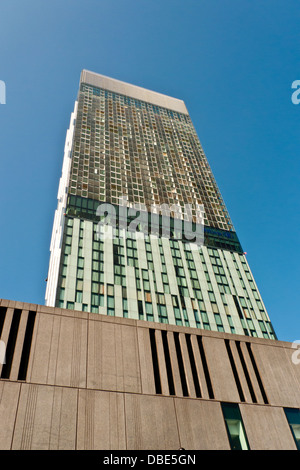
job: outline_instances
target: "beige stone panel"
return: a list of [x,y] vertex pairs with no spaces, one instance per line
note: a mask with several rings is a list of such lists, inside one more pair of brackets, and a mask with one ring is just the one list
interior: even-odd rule
[[39,314],[37,329],[34,345],[34,355],[29,377],[31,382],[83,387],[86,387],[86,360],[87,338],[87,322],[79,318],[60,316],[54,316]]
[[29,365],[27,377],[27,382],[42,383],[46,384],[48,381],[48,372],[49,368],[52,337],[55,320],[59,319],[59,316],[38,313],[36,320],[35,333],[33,339],[31,358]]
[[292,360],[288,359],[285,349],[277,346],[265,345],[252,343],[252,349],[255,360],[270,404],[273,405],[289,407],[300,407],[300,401],[299,384],[294,374]]
[[87,388],[94,388],[116,390],[117,388],[117,366],[116,349],[120,346],[115,343],[115,326],[116,325],[98,322],[89,322],[88,341],[88,357],[87,380]]
[[211,337],[203,337],[203,345],[205,353],[215,398],[222,401],[237,402],[240,400],[232,369],[230,363],[225,345],[224,340]]
[[77,398],[77,391],[74,389],[40,385],[23,384],[21,390],[19,406],[16,421],[13,443],[13,449],[18,450],[70,450],[75,449]]
[[[33,306],[36,308],[31,308],[32,304],[26,304],[23,306],[29,309],[27,310],[32,310],[37,311],[42,313],[46,313],[60,315],[62,314],[62,309],[60,308],[42,305],[37,305]],[[65,314],[65,309],[64,312]]]
[[124,403],[124,396],[122,393],[91,390],[79,390],[77,446],[77,450],[118,450],[126,449],[125,426]]
[[240,409],[247,436],[249,444],[251,450],[296,450],[295,443],[283,410],[282,408],[272,407],[260,405],[251,405],[241,404]]
[[50,442],[50,449],[57,450],[62,450],[75,449],[76,442],[77,414],[77,391],[78,390],[64,387],[56,387],[54,391],[52,409]]
[[136,328],[129,327],[124,325],[119,325],[120,343],[121,341],[122,350],[121,354],[122,360],[122,375],[124,383],[123,390],[129,392],[141,392],[141,387],[140,368],[138,350],[137,333]]
[[88,388],[94,388],[106,390],[119,391],[141,392],[141,382],[136,328],[120,324],[116,324],[103,322],[96,322],[90,321],[89,326],[88,363],[87,384]]
[[[86,387],[86,374],[87,328],[87,321],[76,318],[61,317],[57,340],[57,356],[55,372],[55,384],[58,385],[78,387]],[[55,350],[53,350],[53,357],[55,357]]]
[[187,450],[226,450],[230,449],[227,433],[220,403],[211,401],[183,399],[176,398],[175,403],[181,447]]
[[2,381],[0,384],[0,444],[0,450],[10,450],[12,442],[15,420],[16,413],[18,404],[19,393],[20,389],[20,383],[13,383]]
[[155,394],[155,387],[153,367],[150,341],[149,332],[149,328],[137,328],[138,345],[140,365],[141,377],[141,381],[142,393],[149,394]]
[[130,450],[175,450],[179,449],[180,445],[173,398],[157,396],[150,396],[131,394],[125,394],[125,409],[126,425],[127,447]]

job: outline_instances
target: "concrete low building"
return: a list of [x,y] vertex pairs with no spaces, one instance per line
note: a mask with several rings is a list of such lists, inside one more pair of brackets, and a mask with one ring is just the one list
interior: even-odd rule
[[129,319],[12,301],[2,299],[0,306],[0,323],[1,341],[6,347],[6,358],[1,365],[0,394],[0,449],[64,450],[177,450],[181,448],[188,450],[223,450],[232,449],[271,450],[296,450],[299,445],[300,411],[300,365],[297,357],[298,353],[291,343],[195,328]]

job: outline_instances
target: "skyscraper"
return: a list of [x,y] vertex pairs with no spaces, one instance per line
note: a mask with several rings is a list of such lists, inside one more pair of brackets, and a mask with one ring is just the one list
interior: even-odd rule
[[186,107],[183,101],[84,70],[81,75],[79,90],[67,135],[51,244],[51,253],[45,305],[115,316],[274,339],[275,334],[250,268]]
[[300,448],[299,352],[294,345],[277,340],[244,253],[185,106],[182,101],[83,70],[66,142],[51,244],[51,252],[46,294],[46,306],[0,298],[0,437],[0,449],[146,450],[153,460],[156,451],[168,450],[167,458],[193,450],[203,450],[252,449],[296,450]]

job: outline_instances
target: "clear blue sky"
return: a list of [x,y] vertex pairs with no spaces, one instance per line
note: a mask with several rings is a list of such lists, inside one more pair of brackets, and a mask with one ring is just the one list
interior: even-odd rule
[[300,79],[300,13],[298,0],[50,0],[12,0],[1,3],[0,22],[0,79],[6,82],[6,105],[0,105],[0,194],[1,208],[0,231],[0,298],[43,304],[49,257],[49,247],[59,179],[61,172],[65,136],[78,87],[80,73],[83,68],[183,99],[186,104],[229,211],[279,339],[289,341],[300,340],[299,301],[299,197],[300,105],[291,103],[292,81]]

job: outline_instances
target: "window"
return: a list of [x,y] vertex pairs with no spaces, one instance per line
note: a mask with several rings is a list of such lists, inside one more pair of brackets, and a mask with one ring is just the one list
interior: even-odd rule
[[64,300],[65,289],[63,288],[61,288],[59,294],[59,300],[62,301]]
[[82,268],[78,268],[77,271],[77,279],[83,279],[83,275],[84,271]]
[[207,311],[200,311],[201,316],[203,324],[204,329],[210,330],[210,328],[208,316],[206,312]]
[[144,290],[149,291],[150,291],[150,284],[149,280],[144,278],[143,281]]
[[147,321],[154,321],[153,311],[152,304],[149,302],[145,302],[145,306],[146,312]]
[[300,450],[300,409],[286,408],[284,410],[293,436],[296,444],[297,449]]
[[214,315],[216,324],[217,326],[218,331],[224,331],[224,329],[220,314],[216,313]]
[[107,286],[107,295],[110,296],[114,296],[114,286],[109,284]]
[[157,304],[157,306],[159,321],[162,323],[168,323],[168,319],[166,306],[161,304]]
[[127,298],[123,298],[122,302],[123,304],[123,316],[124,318],[128,318],[128,302]]
[[222,409],[227,431],[230,444],[232,450],[249,450],[249,447],[246,434],[244,428],[238,404],[230,403],[222,403]]
[[100,306],[104,306],[104,295],[100,295],[92,293],[91,296],[91,302],[94,307],[97,307],[97,313],[98,311],[98,307]]

